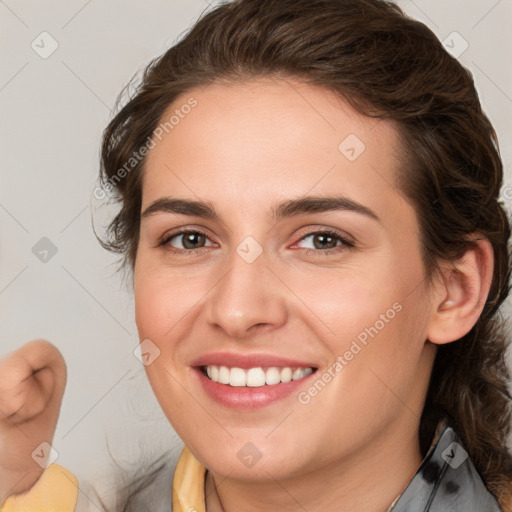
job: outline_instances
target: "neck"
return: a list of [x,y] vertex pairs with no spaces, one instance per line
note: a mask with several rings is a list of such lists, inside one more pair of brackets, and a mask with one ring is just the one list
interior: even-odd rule
[[254,512],[264,510],[268,512],[294,512],[301,509],[310,512],[333,510],[340,512],[352,512],[357,509],[372,512],[386,512],[417,471],[422,459],[419,444],[417,424],[413,429],[409,423],[409,435],[396,436],[396,426],[388,428],[390,434],[380,436],[362,450],[347,458],[294,478],[279,480],[273,479],[255,482],[240,481],[208,472],[206,480],[206,512]]

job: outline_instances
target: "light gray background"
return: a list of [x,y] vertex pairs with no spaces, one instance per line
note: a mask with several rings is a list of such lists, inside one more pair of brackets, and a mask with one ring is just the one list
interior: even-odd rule
[[[96,183],[100,135],[110,118],[115,98],[135,72],[174,43],[208,5],[206,0],[151,0],[144,2],[113,0],[0,0],[0,45],[1,51],[0,100],[1,111],[0,262],[0,357],[32,339],[43,337],[53,342],[62,352],[68,364],[68,385],[54,442],[61,464],[106,492],[112,472],[111,457],[106,448],[107,439],[112,454],[124,465],[137,464],[141,454],[152,456],[173,445],[176,457],[181,446],[154,399],[142,366],[132,352],[138,342],[130,290],[114,272],[116,258],[99,247],[91,228],[92,215],[99,230],[113,212],[91,196]],[[512,0],[405,0],[398,2],[410,14],[427,24],[443,41],[456,30],[470,46],[459,58],[474,74],[482,103],[497,131],[507,174],[504,197],[509,207],[512,202],[510,163],[512,159],[512,72],[509,53],[512,46]],[[59,43],[56,51],[44,60],[30,45],[45,30]],[[57,247],[57,254],[42,263],[31,250],[45,236]],[[502,310],[509,317],[509,304]]]

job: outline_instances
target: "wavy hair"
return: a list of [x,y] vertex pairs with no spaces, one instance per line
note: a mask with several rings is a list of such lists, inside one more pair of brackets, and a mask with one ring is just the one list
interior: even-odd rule
[[[465,445],[480,475],[503,509],[512,509],[512,456],[506,444],[511,428],[510,376],[505,361],[507,339],[499,307],[509,293],[510,263],[508,243],[510,235],[509,221],[499,199],[503,173],[496,133],[481,107],[471,73],[450,55],[430,29],[408,16],[395,4],[382,0],[235,0],[205,12],[175,45],[147,65],[132,96],[122,107],[120,95],[117,113],[103,133],[100,174],[103,186],[108,185],[153,133],[169,106],[181,95],[196,87],[216,82],[245,80],[257,77],[296,78],[338,94],[362,114],[375,118],[393,120],[402,141],[404,163],[397,173],[401,189],[413,205],[419,219],[423,261],[429,280],[438,270],[437,261],[458,259],[472,246],[471,234],[486,237],[493,247],[495,265],[489,295],[477,323],[462,339],[438,347],[419,430],[421,448],[425,454],[439,420],[448,417]],[[101,245],[123,255],[124,266],[133,268],[138,243],[141,201],[141,177],[145,158],[135,163],[128,174],[113,187],[120,208]]]

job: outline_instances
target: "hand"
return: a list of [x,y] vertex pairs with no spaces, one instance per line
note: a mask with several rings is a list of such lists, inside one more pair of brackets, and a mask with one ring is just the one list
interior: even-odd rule
[[44,441],[51,444],[57,423],[67,378],[66,364],[59,350],[49,342],[44,340],[35,340],[26,344],[0,361],[0,504],[10,495],[24,492],[30,489],[41,476],[43,469],[30,455]]

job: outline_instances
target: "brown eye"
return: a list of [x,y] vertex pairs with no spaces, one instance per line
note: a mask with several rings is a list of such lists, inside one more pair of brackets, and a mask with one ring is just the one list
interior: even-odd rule
[[196,232],[188,232],[190,233],[185,233],[181,235],[182,239],[182,244],[184,248],[189,249],[194,249],[198,247],[198,246],[202,247],[205,241],[205,237],[201,234]]
[[[167,246],[170,250],[178,252],[193,252],[202,248],[207,247],[208,238],[204,233],[197,231],[180,231],[165,238],[162,242],[162,246]],[[215,245],[211,243],[208,245],[212,246]]]
[[307,253],[311,252],[324,253],[332,251],[337,251],[346,248],[350,248],[354,246],[354,244],[339,234],[331,231],[318,231],[316,232],[312,232],[302,237],[299,243],[305,242],[308,238],[312,240],[309,243],[309,247],[303,247]]
[[315,248],[320,249],[332,248],[336,247],[337,243],[337,238],[331,235],[323,233],[319,233],[314,235],[313,236],[314,243]]

